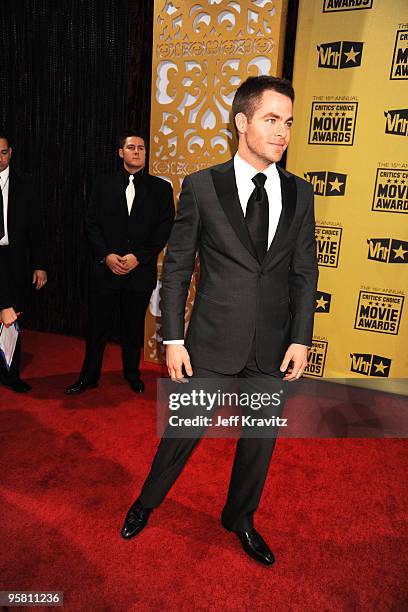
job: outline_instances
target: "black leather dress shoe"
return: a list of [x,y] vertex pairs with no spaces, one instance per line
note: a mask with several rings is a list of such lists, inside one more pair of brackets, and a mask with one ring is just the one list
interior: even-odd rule
[[239,539],[244,550],[251,558],[265,565],[272,565],[275,560],[274,555],[260,534],[253,528],[243,532],[233,531]]
[[84,381],[80,380],[79,380],[74,383],[66,388],[64,392],[64,393],[68,395],[81,393],[85,391],[89,388],[96,388],[98,385],[98,383],[88,383]]
[[8,385],[14,392],[19,393],[25,393],[29,392],[32,388],[32,386],[20,379],[19,379],[14,382]]
[[147,523],[152,510],[151,508],[144,508],[138,500],[131,506],[128,512],[123,526],[121,532],[121,536],[126,539],[130,539],[140,533]]
[[130,381],[129,384],[130,388],[136,393],[143,393],[145,389],[145,387],[143,381],[140,379],[138,379],[134,381]]

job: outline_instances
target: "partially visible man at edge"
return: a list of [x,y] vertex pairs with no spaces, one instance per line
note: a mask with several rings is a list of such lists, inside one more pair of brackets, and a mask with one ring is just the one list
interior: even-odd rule
[[[47,282],[45,243],[37,192],[33,182],[27,175],[19,172],[10,165],[12,150],[8,136],[0,131],[0,185],[1,189],[0,200],[0,321],[7,326],[15,322],[19,313],[24,309],[25,295],[29,285],[26,268],[27,252],[29,252],[32,272],[32,283],[37,290],[41,289]],[[4,361],[0,357],[0,383],[19,393],[31,391],[31,386],[20,378],[21,346],[21,338],[19,334],[10,369],[6,367]]]

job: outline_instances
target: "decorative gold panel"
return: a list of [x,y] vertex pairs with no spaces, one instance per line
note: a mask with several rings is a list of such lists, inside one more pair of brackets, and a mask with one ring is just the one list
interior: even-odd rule
[[[195,171],[228,160],[235,151],[235,135],[230,122],[230,109],[235,90],[246,77],[263,74],[280,75],[282,61],[287,0],[201,0],[197,2],[184,0],[157,0],[155,4],[152,79],[151,129],[150,136],[150,172],[170,181],[177,196],[185,176]],[[152,297],[146,324],[145,360],[161,361],[163,354],[160,332],[159,281]],[[191,288],[187,306],[187,319],[192,309],[194,292]]]

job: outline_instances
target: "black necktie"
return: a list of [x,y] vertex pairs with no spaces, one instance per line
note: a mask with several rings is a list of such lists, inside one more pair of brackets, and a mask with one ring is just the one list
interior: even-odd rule
[[268,240],[269,208],[268,196],[264,185],[267,178],[264,173],[259,173],[252,178],[255,188],[250,197],[247,204],[246,215],[246,223],[252,242],[257,254],[259,261],[262,262],[267,252]]
[[1,182],[0,180],[0,240],[4,237],[5,233],[4,220],[3,199],[3,198]]

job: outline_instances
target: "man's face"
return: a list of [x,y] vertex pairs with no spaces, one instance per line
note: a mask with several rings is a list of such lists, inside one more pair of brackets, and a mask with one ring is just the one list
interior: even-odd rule
[[141,137],[131,136],[125,139],[125,141],[122,148],[119,148],[118,154],[123,160],[124,166],[129,173],[134,173],[139,171],[144,168],[146,161],[146,149],[144,141]]
[[6,169],[9,165],[12,152],[11,146],[10,148],[7,141],[7,140],[3,138],[0,138],[0,172]]
[[248,163],[259,170],[263,170],[271,164],[280,160],[289,143],[290,137],[290,130],[293,119],[292,114],[293,110],[291,98],[272,90],[265,90],[257,104],[253,115],[249,120],[243,112],[236,115],[235,120],[239,135],[238,153]]

